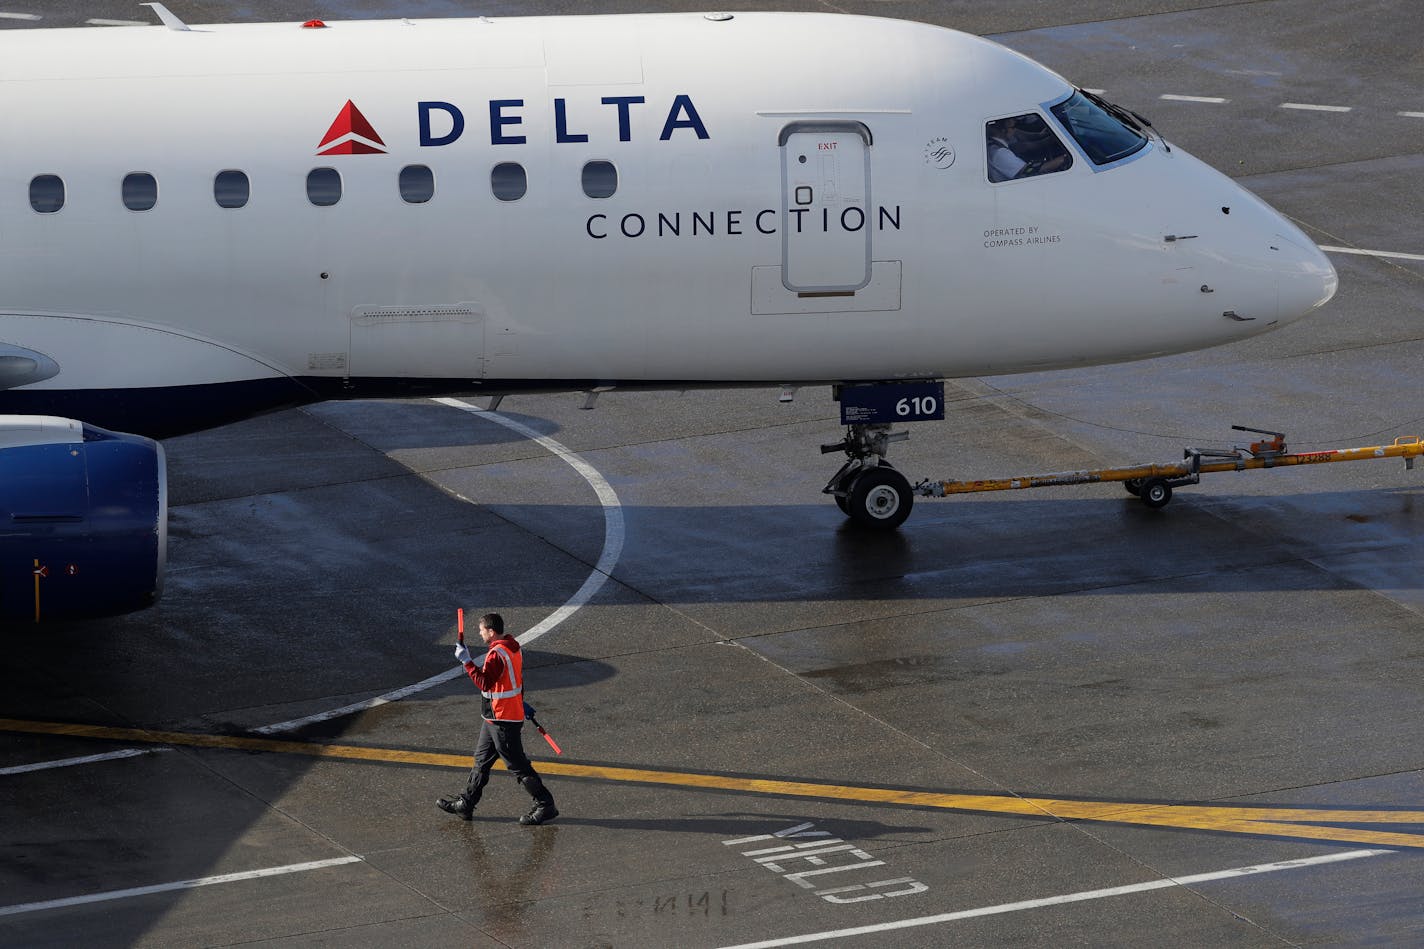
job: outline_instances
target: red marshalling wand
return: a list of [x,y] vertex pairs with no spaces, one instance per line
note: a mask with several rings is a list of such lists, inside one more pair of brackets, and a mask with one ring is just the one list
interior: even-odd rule
[[562,755],[562,750],[552,737],[536,720],[531,719],[540,735],[544,738],[553,749],[557,755]]
[[556,754],[562,755],[562,750],[552,737],[537,720],[535,710],[531,705],[525,702],[524,709],[526,717],[535,727],[538,732],[554,750]]

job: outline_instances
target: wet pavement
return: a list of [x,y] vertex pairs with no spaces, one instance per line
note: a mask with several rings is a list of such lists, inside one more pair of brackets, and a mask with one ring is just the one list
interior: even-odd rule
[[[1424,698],[1424,475],[1394,460],[1213,476],[1153,512],[1111,485],[922,500],[899,533],[877,537],[852,529],[820,489],[837,464],[817,449],[841,435],[828,392],[805,388],[789,406],[773,391],[606,395],[588,412],[580,395],[509,397],[495,418],[430,401],[326,403],[167,442],[173,501],[168,592],[156,609],[99,623],[7,631],[0,685],[0,943],[8,945],[713,946],[810,941],[841,945],[1414,945],[1424,939],[1424,761],[1417,736]],[[1422,255],[1418,178],[1424,156],[1420,68],[1408,2],[1135,5],[1022,3],[843,5],[986,32],[1152,118],[1171,140],[1239,178],[1325,245]],[[1142,364],[947,383],[947,420],[918,426],[891,457],[910,478],[975,478],[1177,459],[1183,447],[1232,444],[1232,423],[1283,431],[1301,449],[1377,444],[1424,432],[1419,379],[1424,261],[1333,253],[1341,291],[1318,316],[1240,345]],[[499,773],[470,824],[436,810],[433,799],[463,785],[479,702],[450,659],[456,609],[498,610],[527,642],[530,697],[564,754],[525,734],[563,815],[546,828],[516,826],[528,799]],[[223,4],[228,19],[457,14],[461,5],[383,2],[294,11],[290,4]],[[421,682],[420,691],[324,721],[264,733],[257,729],[371,701]],[[498,4],[475,13],[557,12],[557,5]],[[146,17],[126,4],[95,4],[89,16]],[[1347,114],[1281,109],[1283,102],[1351,106]],[[171,3],[190,21],[215,18],[211,5]],[[1220,105],[1159,99],[1163,94],[1222,97]],[[67,5],[48,25],[83,22]]]

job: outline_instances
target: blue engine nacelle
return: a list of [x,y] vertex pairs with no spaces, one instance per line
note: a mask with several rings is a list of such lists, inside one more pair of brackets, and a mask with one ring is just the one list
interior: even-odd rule
[[161,595],[167,543],[167,488],[163,447],[149,438],[112,432],[66,419],[50,417],[0,416],[0,619],[5,625],[118,614],[152,605]]

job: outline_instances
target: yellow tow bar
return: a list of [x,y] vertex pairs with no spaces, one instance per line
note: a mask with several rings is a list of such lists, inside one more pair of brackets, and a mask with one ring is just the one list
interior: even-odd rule
[[1202,474],[1387,458],[1403,458],[1408,469],[1413,469],[1415,458],[1424,454],[1424,441],[1418,436],[1399,437],[1390,445],[1296,453],[1286,451],[1285,437],[1282,433],[1233,426],[1233,430],[1273,436],[1245,447],[1222,450],[1186,448],[1183,462],[1054,473],[974,481],[923,481],[915,485],[916,494],[927,497],[942,497],[957,494],[1118,481],[1150,507],[1159,509],[1170,501],[1173,488],[1198,483]]

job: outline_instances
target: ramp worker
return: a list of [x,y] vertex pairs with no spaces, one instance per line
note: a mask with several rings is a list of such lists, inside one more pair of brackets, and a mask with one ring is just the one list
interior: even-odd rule
[[522,746],[521,731],[525,720],[521,648],[514,638],[505,634],[502,617],[496,613],[487,613],[479,620],[479,635],[489,648],[482,666],[477,666],[462,641],[455,649],[455,658],[462,663],[467,674],[482,692],[482,722],[467,786],[463,794],[437,800],[438,808],[470,821],[497,756],[503,760],[507,768],[533,799],[532,808],[517,821],[523,825],[539,825],[553,820],[559,814],[552,796],[533,767]]

